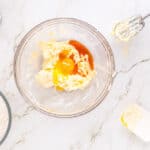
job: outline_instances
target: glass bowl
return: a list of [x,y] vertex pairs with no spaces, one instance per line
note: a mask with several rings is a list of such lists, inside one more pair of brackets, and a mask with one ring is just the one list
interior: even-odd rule
[[[14,62],[14,74],[16,83],[19,90],[23,97],[30,101],[35,108],[40,111],[52,116],[61,117],[71,117],[80,115],[90,111],[98,105],[104,98],[107,94],[113,80],[113,76],[115,68],[113,54],[111,49],[108,43],[101,33],[96,29],[92,26],[85,22],[74,18],[56,18],[41,23],[36,26],[27,33],[21,41],[17,48],[15,55]],[[93,79],[90,83],[88,87],[83,90],[78,90],[70,92],[61,92],[57,91],[53,88],[46,89],[37,84],[35,80],[35,76],[41,68],[42,59],[41,54],[39,47],[39,41],[48,41],[53,39],[57,41],[61,41],[73,39],[79,41],[85,45],[89,49],[92,54],[94,59],[95,69],[97,73]]]
[[[5,116],[5,121],[8,121],[6,123],[7,125],[5,129],[1,132],[0,133],[1,134],[3,135],[0,135],[0,145],[4,142],[7,137],[10,130],[12,117],[11,114],[11,110],[9,105],[4,95],[0,92],[0,101],[3,102],[1,108],[2,106],[2,108],[1,112],[3,110],[4,113],[8,113],[6,115],[8,116]],[[0,123],[0,126],[2,125],[4,128],[3,124],[4,123],[0,122],[1,123],[2,123],[1,125]]]

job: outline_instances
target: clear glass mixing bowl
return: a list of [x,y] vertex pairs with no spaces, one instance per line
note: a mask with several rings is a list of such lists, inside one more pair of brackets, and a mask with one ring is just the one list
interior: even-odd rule
[[[49,115],[60,117],[71,117],[80,115],[85,113],[91,110],[97,106],[104,98],[107,94],[111,85],[113,78],[113,74],[115,69],[114,64],[114,59],[112,51],[108,43],[101,33],[92,26],[85,22],[77,19],[71,18],[56,18],[41,23],[28,32],[22,40],[17,48],[14,60],[14,66],[15,78],[17,86],[19,90],[23,97],[30,101],[35,108]],[[53,39],[58,41],[74,39],[79,41],[85,45],[89,49],[92,54],[94,58],[95,69],[97,73],[91,82],[88,87],[83,90],[78,90],[70,92],[61,92],[57,91],[53,88],[46,89],[37,84],[35,80],[35,76],[41,68],[41,61],[42,59],[39,47],[39,41],[48,41]]]
[[1,105],[0,110],[1,108],[0,112],[1,113],[0,115],[4,115],[4,116],[3,120],[0,120],[0,147],[1,145],[4,141],[5,141],[7,137],[11,127],[11,123],[12,119],[11,110],[9,104],[7,100],[1,91],[0,92],[0,99]]

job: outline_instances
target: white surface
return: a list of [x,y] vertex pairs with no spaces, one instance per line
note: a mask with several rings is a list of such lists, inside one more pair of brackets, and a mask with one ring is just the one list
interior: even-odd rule
[[[144,143],[120,125],[119,118],[122,109],[131,103],[136,102],[148,110],[150,110],[150,58],[150,19],[147,19],[145,29],[128,45],[116,43],[110,35],[112,26],[114,21],[136,14],[144,14],[150,11],[150,0],[118,0],[114,1],[106,0],[39,0],[0,0],[0,12],[3,17],[2,23],[0,27],[0,88],[7,97],[11,106],[13,115],[13,121],[10,133],[6,141],[0,148],[0,150],[100,150],[150,150],[150,143]],[[13,71],[12,65],[15,48],[22,36],[33,26],[44,20],[56,17],[75,17],[84,20],[98,28],[108,40],[113,49],[116,65],[117,74],[110,92],[105,100],[93,111],[83,116],[70,119],[60,119],[46,116],[36,111],[29,105],[25,102],[18,92],[12,75]]]

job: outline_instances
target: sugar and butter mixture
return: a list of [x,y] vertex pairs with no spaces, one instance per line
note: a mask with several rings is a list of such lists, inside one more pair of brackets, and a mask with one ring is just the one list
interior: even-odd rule
[[90,52],[84,45],[79,42],[75,40],[70,40],[68,41],[63,41],[59,42],[55,41],[47,42],[40,42],[40,47],[42,51],[42,55],[43,59],[42,68],[35,77],[37,82],[41,85],[46,88],[49,88],[53,86],[58,90],[63,90],[70,91],[78,89],[82,89],[86,87],[95,75],[94,64],[93,58],[91,53]]

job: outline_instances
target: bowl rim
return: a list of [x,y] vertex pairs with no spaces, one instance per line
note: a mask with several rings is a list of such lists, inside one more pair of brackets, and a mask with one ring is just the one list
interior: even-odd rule
[[6,106],[8,113],[8,117],[9,121],[8,119],[8,124],[7,128],[3,137],[0,141],[0,147],[6,139],[8,135],[11,128],[12,121],[12,117],[11,110],[10,106],[6,98],[2,92],[0,90],[0,96],[3,100]]
[[[104,99],[108,94],[113,83],[115,74],[115,64],[113,52],[109,44],[103,35],[93,26],[86,22],[76,18],[72,18],[62,17],[61,18],[57,18],[49,19],[40,23],[36,25],[26,33],[19,43],[15,50],[14,61],[13,60],[14,77],[16,85],[20,93],[27,103],[31,104],[35,109],[49,116],[51,116],[61,118],[68,118],[80,116],[87,113],[91,111],[99,105]],[[102,91],[105,91],[101,97],[101,100],[97,100],[97,102],[92,105],[84,110],[76,113],[68,114],[59,114],[51,112],[49,112],[45,110],[41,107],[36,105],[32,102],[24,92],[21,87],[18,80],[17,73],[17,62],[19,54],[22,48],[22,46],[30,36],[36,32],[37,32],[38,27],[39,29],[51,23],[58,23],[58,21],[62,23],[62,22],[69,23],[73,23],[78,25],[82,25],[81,27],[83,26],[92,32],[99,40],[105,49],[107,49],[107,50],[110,55],[111,69],[110,68],[111,72],[110,71],[111,76],[108,82],[108,83],[107,87]],[[96,99],[97,99],[100,97],[98,96]]]

